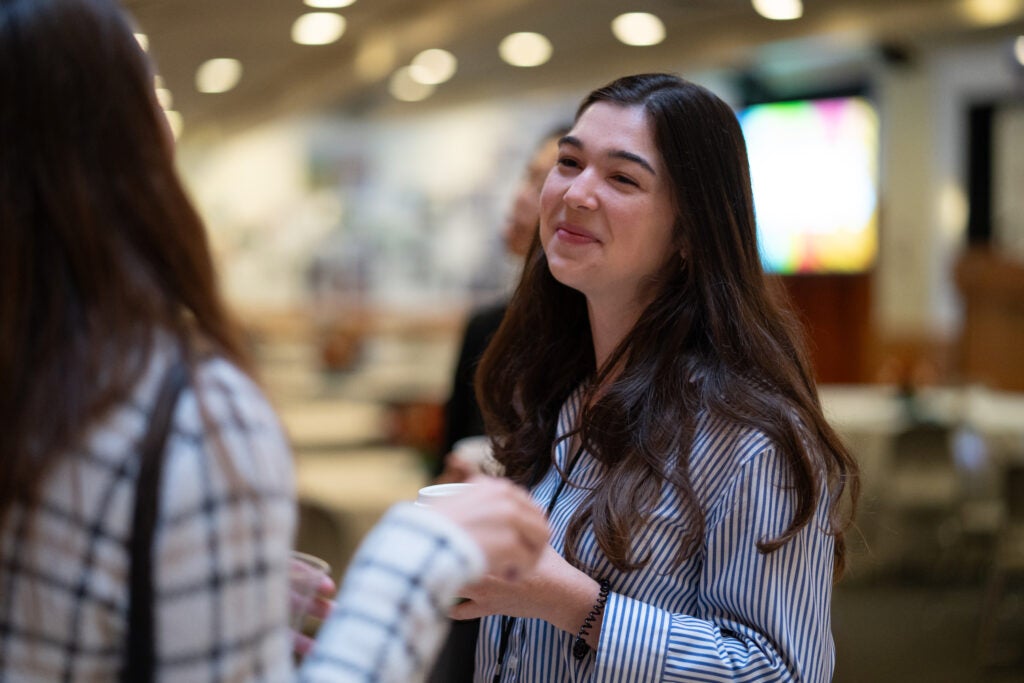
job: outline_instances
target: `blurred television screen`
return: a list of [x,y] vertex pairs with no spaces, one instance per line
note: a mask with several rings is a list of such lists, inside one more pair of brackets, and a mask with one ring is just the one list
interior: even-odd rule
[[879,129],[876,111],[869,101],[861,97],[838,97],[765,103],[746,107],[738,113],[748,148],[760,250],[765,270],[778,274],[853,273],[869,270],[875,262],[878,245],[878,161]]

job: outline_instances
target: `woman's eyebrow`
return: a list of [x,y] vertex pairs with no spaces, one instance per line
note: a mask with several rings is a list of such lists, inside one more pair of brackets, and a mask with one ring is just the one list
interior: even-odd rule
[[[623,150],[615,150],[608,153],[610,157],[623,159],[638,164],[646,170],[652,175],[657,176],[656,172],[652,165],[644,158],[634,153]],[[585,147],[583,143],[578,137],[567,135],[559,139],[559,145],[567,145],[575,147],[581,150]]]
[[634,153],[623,150],[618,150],[609,152],[609,156],[626,160],[636,163],[648,171],[651,175],[658,176],[653,167],[653,166],[642,157]]

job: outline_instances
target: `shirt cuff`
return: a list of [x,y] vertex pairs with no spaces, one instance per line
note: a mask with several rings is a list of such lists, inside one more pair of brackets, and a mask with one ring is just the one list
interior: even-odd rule
[[596,657],[596,668],[594,680],[600,683],[613,683],[625,680],[661,680],[671,625],[671,613],[634,599],[610,592],[605,608]]

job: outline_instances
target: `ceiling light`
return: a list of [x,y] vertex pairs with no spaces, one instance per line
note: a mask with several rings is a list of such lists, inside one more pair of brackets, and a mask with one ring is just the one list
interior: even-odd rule
[[398,100],[409,102],[414,102],[422,100],[430,96],[435,89],[435,85],[420,83],[413,79],[410,73],[410,67],[406,66],[399,69],[393,73],[389,83],[389,92]]
[[183,118],[181,114],[174,110],[165,110],[164,114],[168,122],[168,124],[175,139],[179,138],[183,130]]
[[550,41],[542,34],[530,32],[518,32],[506,36],[499,45],[499,53],[502,59],[513,66],[528,67],[539,66],[549,60],[553,50]]
[[205,93],[223,93],[235,87],[241,78],[242,72],[242,65],[239,60],[231,58],[215,58],[205,62],[197,70],[195,79],[197,91]]
[[1017,37],[1014,43],[1014,55],[1017,61],[1020,65],[1024,66],[1024,35],[1022,35]]
[[143,51],[148,51],[149,47],[149,41],[148,37],[145,33],[137,32],[133,35]]
[[307,6],[319,9],[333,9],[344,8],[352,5],[357,0],[304,0]]
[[301,15],[294,23],[291,32],[292,40],[296,43],[304,45],[323,45],[332,43],[338,40],[345,31],[346,23],[343,16],[329,12],[312,12]]
[[171,91],[166,88],[161,87],[155,89],[156,98],[162,109],[169,109],[173,107],[173,97]]
[[665,27],[660,18],[653,14],[642,12],[631,12],[622,14],[615,18],[611,23],[612,32],[618,40],[625,44],[633,46],[646,46],[655,45],[663,41],[665,37]]
[[410,77],[419,82],[425,84],[434,85],[442,83],[450,79],[457,70],[457,60],[452,53],[442,49],[428,49],[417,55],[410,64]]
[[961,12],[973,23],[980,26],[992,26],[1006,23],[1014,19],[1021,10],[1024,3],[1020,0],[961,0]]
[[775,20],[792,20],[800,18],[803,13],[803,6],[801,0],[752,0],[752,4],[755,10],[762,16],[768,19]]

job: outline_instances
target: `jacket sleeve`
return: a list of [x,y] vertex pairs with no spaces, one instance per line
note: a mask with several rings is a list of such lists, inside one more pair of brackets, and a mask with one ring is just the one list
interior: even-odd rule
[[413,683],[424,680],[443,643],[449,627],[448,610],[461,586],[480,577],[484,570],[484,556],[476,543],[459,527],[428,509],[404,503],[393,507],[363,541],[347,571],[334,610],[319,632],[314,648],[302,666],[299,678],[302,683],[343,683],[372,680],[384,683]]

